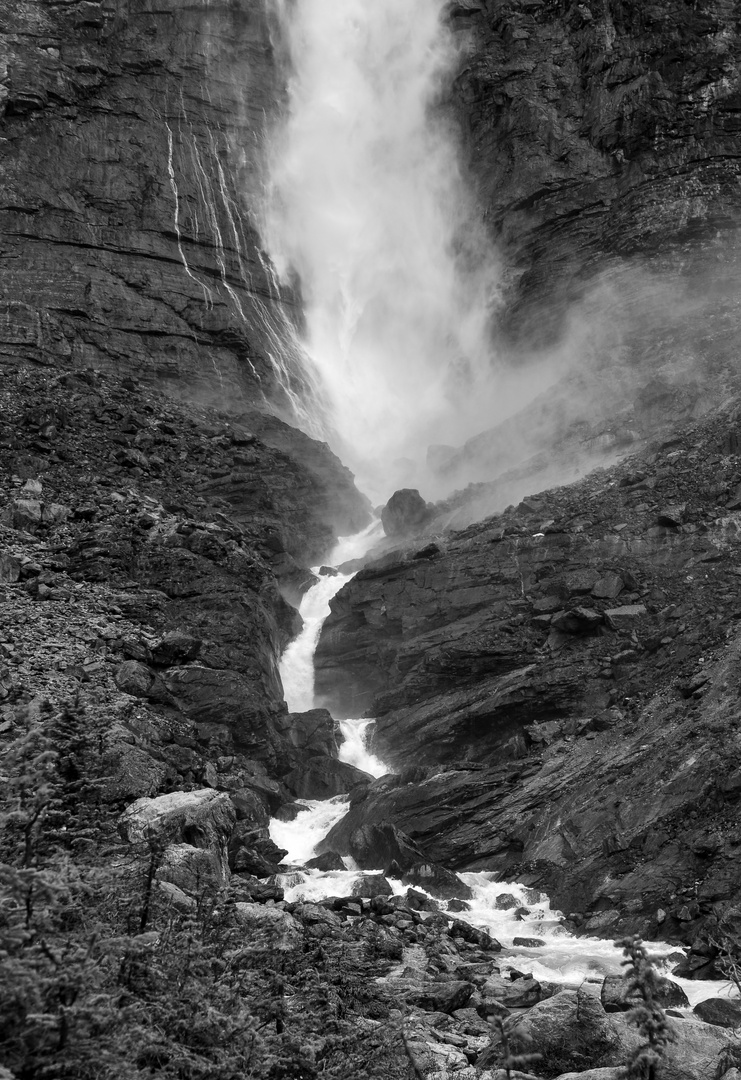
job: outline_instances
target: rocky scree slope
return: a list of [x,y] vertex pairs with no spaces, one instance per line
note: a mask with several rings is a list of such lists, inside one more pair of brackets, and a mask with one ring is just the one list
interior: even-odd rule
[[6,374],[0,394],[0,583],[2,598],[0,697],[3,739],[16,738],[29,705],[58,707],[77,698],[106,707],[110,721],[102,751],[108,768],[107,800],[119,805],[134,798],[206,785],[221,790],[257,792],[259,837],[271,857],[255,864],[268,873],[279,857],[267,838],[267,811],[299,793],[278,783],[313,752],[322,762],[316,795],[333,794],[354,782],[354,771],[339,764],[332,722],[325,713],[293,726],[286,712],[277,665],[280,652],[300,627],[300,618],[285,596],[295,600],[314,580],[303,565],[319,560],[340,533],[356,532],[368,519],[367,506],[348,473],[326,447],[274,419],[247,412],[236,417],[176,403],[131,381],[91,371],[54,375],[19,363]]
[[599,935],[624,929],[699,945],[698,970],[713,968],[703,941],[738,894],[739,802],[738,655],[741,472],[738,395],[724,412],[683,429],[645,453],[567,487],[541,492],[462,532],[429,532],[364,568],[335,598],[316,653],[318,690],[338,713],[365,708],[375,718],[375,748],[398,772],[355,794],[350,813],[324,841],[324,848],[346,853],[350,833],[357,825],[391,820],[434,858],[455,869],[486,869],[545,888],[577,929]]

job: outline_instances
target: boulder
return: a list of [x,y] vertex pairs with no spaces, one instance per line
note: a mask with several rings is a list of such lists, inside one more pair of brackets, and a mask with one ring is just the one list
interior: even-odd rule
[[349,853],[361,869],[381,869],[395,862],[403,871],[424,859],[424,854],[408,836],[388,821],[373,825],[362,825],[351,833],[349,840]]
[[178,791],[152,798],[140,798],[130,805],[119,818],[119,830],[124,838],[132,843],[147,842],[163,847],[170,843],[188,844],[194,847],[219,853],[225,857],[227,843],[236,822],[236,812],[229,796],[208,788],[187,792]]
[[283,777],[283,783],[297,799],[328,799],[341,794],[346,794],[359,785],[371,783],[374,777],[349,764],[330,757],[308,757],[303,764],[299,765]]
[[[643,1001],[638,993],[629,991],[628,981],[620,975],[608,975],[604,980],[601,991],[601,1000],[603,1007],[607,1013],[613,1012],[628,1011]],[[670,1007],[681,1008],[689,1006],[689,1001],[686,994],[679,984],[669,979],[661,978],[656,1000],[664,1008]]]
[[0,524],[9,526],[10,528],[32,532],[42,524],[42,503],[35,499],[16,499],[9,503],[0,514]]
[[[436,913],[441,911],[439,903],[425,893],[409,887],[406,891],[404,899],[408,907],[413,910],[424,911]],[[453,910],[452,906],[454,902],[452,900],[448,906],[448,911]]]
[[496,897],[494,905],[497,910],[508,910],[516,908],[519,906],[519,902],[517,898],[511,894],[507,893],[502,893]]
[[199,654],[203,644],[200,639],[182,631],[174,630],[165,634],[156,644],[151,647],[152,661],[159,666],[166,667],[188,662],[194,660]]
[[384,531],[389,538],[397,539],[414,535],[420,533],[430,521],[431,511],[417,489],[398,489],[391,497],[381,512],[381,519]]
[[198,905],[196,898],[187,894],[175,884],[169,881],[163,880],[156,880],[155,884],[158,891],[168,905],[181,913],[186,915],[195,913]]
[[281,729],[288,743],[304,755],[336,758],[338,751],[335,730],[335,722],[327,709],[313,709],[303,712],[286,714],[280,721]]
[[256,792],[248,788],[243,788],[238,790],[230,792],[229,796],[235,809],[237,822],[246,821],[257,827],[268,827],[270,817],[264,801]]
[[648,612],[644,604],[634,604],[606,610],[604,614],[605,619],[610,628],[614,630],[629,629],[633,628]]
[[513,1049],[527,1052],[535,1047],[546,1059],[556,1056],[566,1069],[600,1065],[613,1066],[623,1062],[614,1056],[613,1049],[616,1040],[595,989],[586,987],[578,991],[565,990],[532,1006],[524,1016],[513,1016],[507,1022],[507,1032]]
[[406,869],[402,877],[403,884],[416,885],[440,899],[450,899],[455,898],[464,900],[471,899],[474,891],[454,873],[439,864],[427,862],[419,862]]
[[235,873],[245,873],[260,878],[276,873],[283,858],[287,855],[287,851],[278,847],[270,838],[265,827],[256,827],[250,822],[244,820],[237,823],[231,833],[228,844],[229,865]]
[[609,572],[598,579],[595,583],[591,591],[593,596],[597,598],[614,600],[625,587],[625,583],[622,577],[616,573]]
[[172,699],[159,677],[144,664],[135,660],[127,660],[118,667],[115,674],[115,683],[120,690],[133,696],[142,697],[151,700],[169,703]]
[[305,865],[307,869],[317,869],[323,872],[338,870],[345,870],[346,868],[342,858],[337,852],[332,851],[328,851],[307,861]]
[[18,582],[20,578],[21,568],[20,561],[12,556],[8,555],[0,555],[0,582],[13,583]]
[[444,982],[430,982],[406,990],[404,996],[408,1004],[415,1005],[422,1009],[450,1014],[466,1006],[475,988],[473,984],[467,981],[459,980],[453,980]]
[[[660,1074],[661,1080],[706,1080],[715,1076],[719,1054],[729,1043],[729,1034],[727,1030],[703,1022],[691,1016],[681,1020],[670,1020],[673,1036],[663,1055]],[[630,1053],[643,1041],[625,1013],[616,1013],[609,1017],[610,1026],[617,1041],[614,1064],[622,1063]]]
[[238,902],[233,906],[237,922],[247,931],[246,937],[253,942],[263,936],[272,947],[284,951],[288,951],[301,945],[302,936],[300,923],[289,912],[277,907],[248,902]]
[[478,1010],[481,1016],[499,1015],[499,1006],[503,1005],[508,1009],[530,1007],[540,1002],[543,995],[540,983],[529,975],[513,981],[494,974],[488,977],[480,991],[482,1002]]
[[165,850],[156,873],[157,880],[173,884],[185,894],[197,899],[217,893],[225,885],[229,878],[228,869],[217,853],[187,844],[170,844]]
[[717,997],[703,1000],[694,1007],[693,1013],[706,1023],[722,1027],[735,1029],[741,1026],[741,1008],[737,1000]]
[[551,626],[562,633],[575,635],[593,633],[604,621],[602,614],[594,609],[578,606],[570,610],[559,612],[552,617]]
[[106,801],[124,801],[128,799],[155,796],[164,784],[168,772],[166,765],[142,748],[121,740],[115,742],[105,754],[105,779],[102,784]]
[[381,874],[361,874],[353,884],[351,892],[351,896],[358,897],[372,898],[378,896],[393,896],[393,890],[387,879]]
[[487,931],[462,920],[453,920],[449,930],[449,935],[454,938],[459,938],[482,949],[490,951],[501,951],[502,945],[492,936]]

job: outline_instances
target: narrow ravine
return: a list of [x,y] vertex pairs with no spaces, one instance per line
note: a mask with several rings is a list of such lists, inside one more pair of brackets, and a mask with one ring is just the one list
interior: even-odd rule
[[[487,872],[461,872],[459,878],[474,894],[464,905],[453,902],[454,917],[486,930],[504,946],[503,966],[533,975],[537,979],[576,988],[585,981],[600,981],[607,975],[622,974],[622,954],[610,940],[573,936],[563,927],[564,913],[551,908],[547,895],[521,884],[494,880],[497,875]],[[373,875],[383,875],[383,868],[360,871],[349,856],[344,857],[345,870],[324,871],[305,868],[318,845],[349,809],[349,796],[340,795],[328,800],[300,800],[306,808],[290,821],[271,819],[270,838],[289,853],[283,863],[287,870],[278,877],[288,902],[300,901],[319,902],[329,897],[350,896],[358,881]],[[324,573],[305,597],[300,609],[305,628],[285,652],[280,666],[286,699],[291,712],[315,708],[313,654],[332,598],[354,573]],[[339,758],[376,777],[392,772],[366,746],[374,720],[363,718],[337,721],[342,741]],[[376,522],[357,536],[341,539],[331,556],[332,568],[366,553],[380,533]],[[691,1007],[706,998],[734,994],[731,983],[674,979],[686,992]],[[659,941],[649,946],[658,970],[669,977],[678,960],[678,948]],[[400,879],[387,878],[395,895],[403,896],[408,888]],[[452,904],[429,893],[444,911]]]

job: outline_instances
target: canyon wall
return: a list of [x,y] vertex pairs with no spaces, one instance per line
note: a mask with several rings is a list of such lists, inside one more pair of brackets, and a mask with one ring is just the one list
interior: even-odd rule
[[131,0],[12,3],[0,6],[3,62],[0,86],[1,159],[0,357],[22,356],[39,363],[128,371],[170,387],[171,392],[222,401],[270,402],[292,416],[291,398],[302,377],[291,357],[291,297],[278,291],[254,227],[255,200],[261,184],[258,152],[266,120],[280,95],[262,4],[204,3],[189,5]]

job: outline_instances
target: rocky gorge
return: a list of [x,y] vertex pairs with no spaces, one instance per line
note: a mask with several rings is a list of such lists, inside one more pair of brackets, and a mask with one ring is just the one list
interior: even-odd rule
[[[502,265],[502,297],[492,337],[511,370],[556,357],[551,387],[460,447],[431,447],[427,459],[448,494],[402,517],[334,599],[316,650],[316,709],[288,712],[278,661],[301,627],[299,604],[340,537],[369,525],[372,505],[322,437],[322,392],[301,351],[302,282],[278,280],[260,232],[266,137],[286,95],[273,7],[256,2],[152,3],[147,0],[5,0],[0,6],[0,732],[3,750],[0,1075],[6,1080],[67,1077],[408,1076],[492,1080],[506,1075],[617,1080],[640,1041],[629,1018],[637,1000],[602,960],[574,987],[531,972],[542,943],[527,919],[549,900],[576,939],[640,936],[665,945],[662,970],[698,987],[696,1013],[677,982],[661,983],[674,1034],[657,1075],[682,1080],[738,1077],[737,1006],[717,994],[738,929],[741,772],[738,709],[741,438],[737,297],[739,18],[729,0],[637,5],[626,0],[462,0],[445,11],[460,61],[440,108],[456,121],[461,159]],[[303,871],[271,837],[270,820],[295,821],[305,801],[342,797],[350,804]],[[336,718],[373,716],[372,748],[394,771],[376,779],[341,758]],[[496,879],[512,942],[476,924],[470,874]],[[336,873],[337,895],[310,899],[304,873]],[[361,870],[343,878],[348,856]]]

